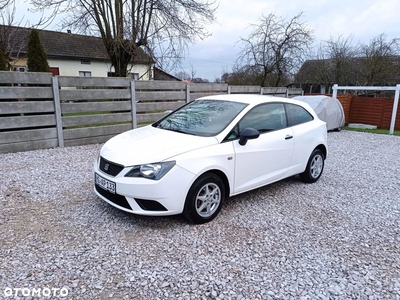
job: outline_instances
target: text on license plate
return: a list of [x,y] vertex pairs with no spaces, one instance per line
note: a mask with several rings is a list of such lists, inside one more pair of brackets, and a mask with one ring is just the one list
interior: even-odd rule
[[116,193],[116,185],[115,183],[104,178],[96,173],[95,174],[95,184],[104,189],[114,194]]

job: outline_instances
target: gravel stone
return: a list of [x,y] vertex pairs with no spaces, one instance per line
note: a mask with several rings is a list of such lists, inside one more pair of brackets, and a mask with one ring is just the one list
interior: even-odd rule
[[142,217],[123,212],[98,199],[93,192],[92,166],[101,145],[91,145],[5,154],[0,154],[0,168],[2,172],[0,183],[0,299],[37,299],[36,295],[23,296],[20,289],[63,289],[68,291],[68,296],[54,295],[54,299],[281,299],[400,299],[400,138],[394,136],[343,131],[328,133],[329,151],[323,175],[316,184],[304,184],[295,176],[259,189],[227,199],[219,216],[211,222],[203,225],[188,225],[181,216],[163,217]]

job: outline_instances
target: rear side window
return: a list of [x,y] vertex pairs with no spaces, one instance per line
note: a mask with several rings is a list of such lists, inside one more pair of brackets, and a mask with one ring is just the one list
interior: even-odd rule
[[313,117],[307,110],[300,106],[292,104],[285,104],[287,113],[288,120],[288,124],[289,126],[293,126],[305,123],[313,120],[314,118]]
[[239,123],[239,129],[240,131],[247,127],[250,127],[256,129],[262,133],[282,129],[288,126],[287,125],[284,105],[281,103],[269,103],[260,105],[251,110]]

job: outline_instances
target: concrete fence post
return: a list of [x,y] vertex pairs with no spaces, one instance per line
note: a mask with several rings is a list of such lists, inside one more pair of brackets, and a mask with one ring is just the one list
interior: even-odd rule
[[190,86],[187,82],[186,87],[186,103],[189,103],[191,101],[190,92]]
[[132,123],[132,127],[133,129],[137,128],[137,117],[136,115],[137,111],[136,106],[137,102],[136,95],[135,82],[133,79],[131,82],[130,80],[130,85],[131,101],[131,105]]
[[58,79],[57,75],[52,77],[52,82],[53,98],[55,110],[56,123],[58,142],[58,146],[60,147],[64,147],[63,127],[62,122],[62,116],[60,98],[60,92],[59,86]]

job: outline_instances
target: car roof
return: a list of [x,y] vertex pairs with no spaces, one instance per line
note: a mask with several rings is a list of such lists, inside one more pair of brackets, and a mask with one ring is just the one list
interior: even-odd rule
[[248,94],[222,94],[216,95],[207,96],[196,99],[196,100],[200,99],[204,100],[206,99],[231,101],[235,102],[239,102],[248,104],[255,105],[262,103],[271,102],[282,102],[296,104],[304,107],[305,102],[298,100],[294,100],[287,98],[266,95]]

